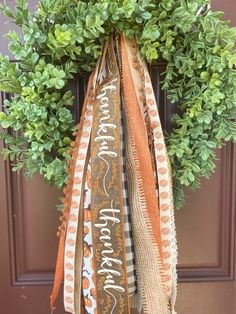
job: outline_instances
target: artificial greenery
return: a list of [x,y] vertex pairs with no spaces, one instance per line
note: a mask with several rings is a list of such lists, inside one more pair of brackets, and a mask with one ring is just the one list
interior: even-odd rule
[[1,12],[22,29],[22,36],[12,30],[6,35],[9,40],[9,51],[15,56],[16,62],[10,62],[7,56],[0,55],[0,90],[13,94],[11,99],[5,101],[4,112],[0,112],[0,119],[3,129],[10,128],[11,132],[3,131],[1,135],[7,145],[3,150],[4,156],[12,161],[14,172],[24,168],[27,176],[37,172],[41,173],[47,180],[61,188],[66,182],[66,162],[69,158],[68,151],[73,138],[72,133],[75,127],[70,108],[75,104],[71,91],[67,87],[67,83],[83,70],[91,72],[101,51],[101,45],[115,29],[131,38],[135,37],[143,55],[150,63],[159,58],[166,60],[167,66],[165,74],[163,88],[173,103],[179,103],[180,113],[173,116],[173,121],[176,127],[166,137],[173,172],[176,206],[181,207],[184,198],[183,189],[186,185],[197,189],[200,177],[208,177],[215,168],[215,149],[220,148],[224,141],[236,140],[236,126],[233,120],[236,112],[236,52],[234,48],[236,29],[229,27],[228,22],[221,20],[222,13],[211,11],[208,0],[93,0],[89,1],[61,0],[41,0],[35,13],[30,13],[25,0],[17,0],[14,11],[6,5],[1,3]]

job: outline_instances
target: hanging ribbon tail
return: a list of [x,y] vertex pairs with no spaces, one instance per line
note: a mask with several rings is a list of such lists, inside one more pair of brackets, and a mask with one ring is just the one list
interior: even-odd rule
[[163,288],[163,272],[162,268],[163,260],[160,224],[160,218],[155,180],[152,165],[151,155],[149,149],[148,140],[145,122],[140,111],[129,62],[125,39],[121,36],[121,58],[123,82],[124,104],[124,108],[127,124],[126,128],[127,138],[127,162],[132,165],[128,171],[128,179],[130,194],[132,207],[131,209],[133,233],[135,247],[138,287],[142,300],[142,310],[144,314],[154,313],[161,314],[169,314],[169,303]]
[[71,201],[66,236],[64,258],[64,304],[65,310],[71,313],[80,313],[81,289],[81,270],[82,264],[79,268],[79,266],[82,261],[82,234],[83,208],[84,176],[86,172],[87,162],[89,155],[89,147],[91,131],[92,127],[93,115],[94,89],[94,85],[92,85],[90,89],[88,89],[89,96],[85,104],[84,111],[85,109],[83,124],[81,128],[81,135],[78,137],[79,141],[75,141],[74,149],[75,155],[73,162],[74,166],[72,169],[70,186],[72,190],[71,197]]
[[96,313],[97,305],[96,285],[95,280],[95,274],[94,253],[94,249],[92,239],[92,232],[91,195],[91,157],[90,157],[87,169],[85,181],[84,194],[84,205],[83,203],[84,208],[83,245],[83,255],[82,278],[82,294],[83,302],[82,302],[84,310],[87,313],[91,312],[92,313]]
[[130,314],[133,307],[143,314],[176,314],[175,309],[177,277],[176,271],[177,253],[171,168],[169,160],[155,96],[146,64],[138,50],[136,42],[116,33],[111,36],[103,46],[101,56],[89,81],[80,124],[76,133],[76,140],[71,144],[73,149],[68,169],[69,178],[65,190],[64,210],[59,229],[60,236],[53,291],[51,297],[51,307],[53,310],[64,275],[64,307],[67,312],[75,314]]
[[63,278],[63,274],[64,274],[63,270],[64,258],[64,238],[61,236],[59,240],[58,250],[57,257],[55,273],[55,279],[53,288],[52,292],[50,296],[50,306],[52,310],[55,310],[55,303],[59,293],[60,288]]
[[119,70],[117,64],[113,37],[110,37],[107,48],[103,64],[100,68],[96,90],[96,96],[94,106],[94,114],[93,127],[91,139],[91,177],[92,183],[91,198],[92,220],[92,230],[94,253],[96,293],[97,297],[97,312],[105,314],[130,314],[129,296],[127,276],[125,230],[123,194],[122,181],[121,142],[120,126],[121,116],[120,81]]
[[123,86],[124,102],[123,102],[126,119],[126,145],[127,163],[131,165],[128,171],[128,178],[130,195],[132,226],[135,250],[135,258],[138,286],[141,296],[142,313],[152,313],[163,314],[171,313],[174,307],[176,291],[176,271],[177,255],[173,209],[173,197],[170,166],[154,94],[147,68],[138,51],[135,43],[121,36],[121,71]]
[[[53,288],[52,292],[50,296],[50,306],[53,311],[55,309],[55,305],[60,289],[63,280],[64,272],[64,262],[65,240],[65,236],[67,228],[69,212],[70,210],[72,194],[71,184],[72,176],[74,171],[77,154],[76,150],[73,150],[72,156],[68,163],[69,163],[68,171],[69,177],[66,188],[63,191],[65,195],[64,202],[64,206],[63,213],[60,219],[62,223],[58,229],[59,242],[58,249],[56,265],[55,271]],[[92,73],[89,78],[88,85],[87,93],[85,97],[82,114],[81,117],[80,122],[77,127],[76,142],[77,143],[81,142],[80,141],[82,130],[82,126],[84,122],[84,117],[85,113],[86,105],[91,94],[91,88],[93,81],[94,73]],[[73,141],[71,146],[77,146]]]
[[177,288],[177,245],[175,223],[172,178],[171,167],[165,143],[164,135],[162,129],[154,92],[148,70],[146,65],[138,52],[138,58],[143,71],[144,77],[145,95],[147,111],[152,130],[153,140],[153,154],[157,174],[158,196],[160,211],[160,221],[162,240],[162,245],[164,260],[163,266],[165,273],[165,288],[170,301],[171,310],[175,313],[174,308],[176,300]]

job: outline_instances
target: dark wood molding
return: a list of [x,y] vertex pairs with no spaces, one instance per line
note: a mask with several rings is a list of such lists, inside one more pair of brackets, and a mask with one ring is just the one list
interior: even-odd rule
[[236,233],[235,226],[235,219],[236,201],[235,197],[236,185],[236,145],[232,143],[228,143],[223,149],[222,154],[221,187],[222,185],[221,194],[221,203],[220,210],[221,208],[220,217],[218,239],[217,241],[218,245],[218,261],[216,265],[179,265],[178,270],[179,282],[196,282],[219,281],[229,281],[234,280],[235,246],[236,245],[235,238]]
[[[52,283],[54,275],[52,270],[45,272],[40,271],[36,272],[32,272],[28,271],[27,262],[27,254],[25,229],[26,223],[24,192],[25,185],[22,173],[18,174],[11,171],[11,163],[9,159],[4,163],[5,167],[5,182],[7,194],[7,206],[8,228],[8,234],[10,246],[9,248],[11,281],[12,286],[33,285],[48,285]],[[0,111],[3,110],[3,100],[9,98],[9,95],[5,93],[1,93]]]

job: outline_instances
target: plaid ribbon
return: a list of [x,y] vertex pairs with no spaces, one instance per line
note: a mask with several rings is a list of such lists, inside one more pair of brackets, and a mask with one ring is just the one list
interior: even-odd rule
[[135,266],[134,245],[132,235],[130,211],[128,193],[128,187],[126,171],[125,152],[125,141],[123,129],[124,127],[124,119],[122,109],[121,112],[121,125],[120,129],[121,139],[120,144],[121,142],[121,155],[122,175],[123,197],[124,212],[125,218],[124,230],[125,234],[126,248],[126,268],[128,284],[129,292],[130,296],[134,295],[137,289],[136,277],[135,270]]

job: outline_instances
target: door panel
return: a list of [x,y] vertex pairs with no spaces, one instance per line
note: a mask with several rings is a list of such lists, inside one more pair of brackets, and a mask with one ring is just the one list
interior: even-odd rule
[[179,249],[179,260],[180,264],[179,269],[180,280],[197,281],[211,280],[216,281],[231,280],[233,277],[233,265],[235,234],[235,221],[234,217],[235,205],[234,201],[235,187],[235,145],[230,143],[223,148],[218,154],[219,159],[215,173],[210,180],[203,180],[201,189],[193,193],[187,193],[187,200],[185,208],[176,212]]
[[[178,314],[236,314],[236,285],[234,280],[235,262],[235,212],[236,162],[235,145],[227,144],[222,151],[218,152],[219,159],[216,171],[210,180],[203,180],[201,189],[196,192],[187,192],[188,198],[185,208],[176,212],[176,219],[179,250],[179,283],[177,308]],[[49,295],[52,287],[53,271],[56,257],[57,243],[56,234],[59,214],[56,210],[56,206],[59,202],[60,192],[44,183],[41,177],[37,175],[31,180],[11,172],[9,162],[4,162],[0,157],[0,184],[1,188],[0,197],[0,245],[1,249],[0,268],[0,287],[1,313],[8,314],[45,314],[50,313],[49,304]],[[159,64],[151,68],[152,78],[158,101],[163,126],[167,129],[171,128],[169,117],[174,108],[166,99],[165,94],[159,90],[160,73],[164,68],[164,64]],[[76,97],[74,113],[75,118],[79,116],[84,92],[85,80],[79,79],[70,85]],[[232,9],[235,2],[228,0],[223,1],[215,0],[213,4],[214,8],[225,10],[227,18],[232,18],[232,24],[236,24],[236,13]],[[6,20],[2,17],[0,18],[1,26],[0,35],[6,33],[13,25],[2,23]],[[61,294],[55,314],[64,313]],[[0,51],[6,53],[6,39],[0,38]],[[2,92],[0,102],[1,107],[6,95]],[[37,0],[29,1],[32,7],[36,6]],[[15,1],[9,1],[13,6]]]
[[235,145],[230,144],[224,148],[220,154],[221,160],[218,164],[216,172],[209,181],[204,181],[201,189],[194,193],[188,193],[189,197],[185,208],[176,212],[177,229],[179,249],[179,286],[177,306],[177,312],[183,314],[189,313],[194,314],[202,313],[203,314],[236,314],[236,308],[235,302],[236,284],[234,279],[235,267],[235,190],[236,164]]

